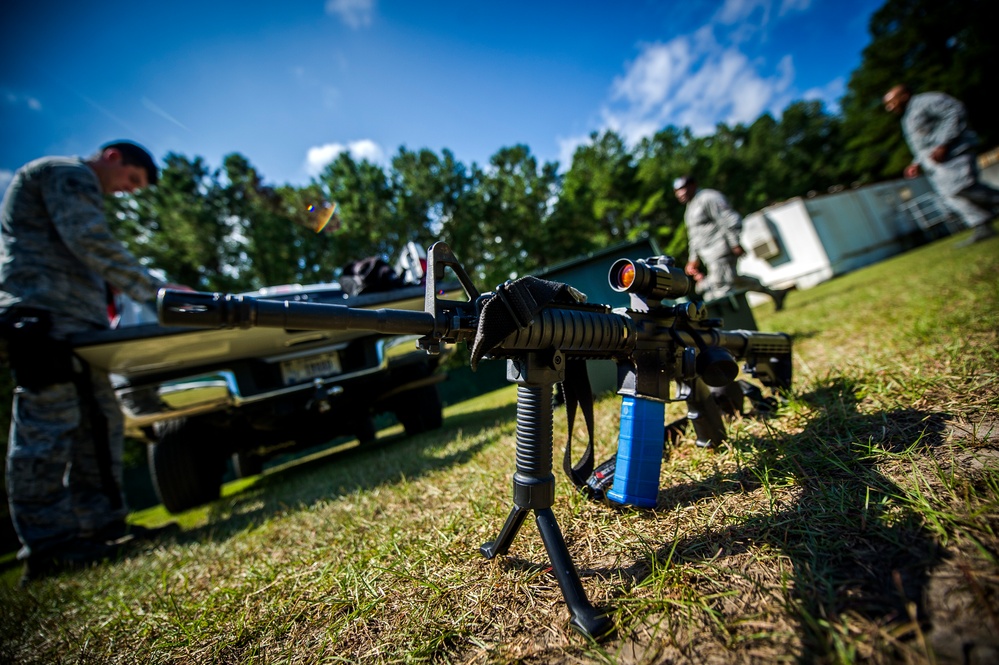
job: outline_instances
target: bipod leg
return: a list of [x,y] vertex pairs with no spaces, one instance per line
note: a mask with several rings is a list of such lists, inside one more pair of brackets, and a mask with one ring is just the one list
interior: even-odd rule
[[488,559],[492,559],[496,556],[506,554],[513,540],[523,523],[529,511],[516,505],[509,515],[500,533],[495,540],[484,544],[480,548],[480,552]]
[[593,607],[587,598],[576,569],[568,551],[552,510],[548,508],[535,510],[535,519],[560,588],[570,612],[570,626],[578,632],[593,639],[599,639],[607,636],[613,631],[613,622],[602,612]]
[[500,554],[505,554],[523,523],[528,511],[534,511],[536,523],[571,616],[570,627],[593,640],[605,637],[611,633],[613,625],[609,617],[594,608],[588,600],[551,508],[554,502],[555,479],[552,470],[552,389],[555,383],[563,378],[564,357],[558,352],[544,356],[530,352],[525,359],[508,362],[508,379],[518,383],[516,471],[513,478],[513,497],[515,506],[509,515],[498,537],[480,548],[483,555],[490,559]]

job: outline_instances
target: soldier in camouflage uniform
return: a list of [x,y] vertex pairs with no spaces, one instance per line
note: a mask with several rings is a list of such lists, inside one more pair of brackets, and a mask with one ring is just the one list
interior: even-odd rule
[[25,561],[26,579],[63,565],[98,559],[109,552],[106,542],[124,534],[126,509],[121,489],[122,472],[123,420],[107,375],[91,369],[74,356],[66,339],[74,333],[108,328],[107,291],[109,283],[139,301],[150,301],[164,284],[149,273],[112,235],[105,215],[103,194],[134,191],[157,181],[157,169],[151,155],[135,143],[121,142],[106,145],[92,158],[50,157],[34,161],[17,170],[0,206],[0,312],[15,384],[6,474],[10,512],[21,543],[18,558]]
[[[674,180],[674,192],[679,202],[686,205],[684,220],[688,237],[688,262],[684,271],[695,279],[697,293],[706,299],[717,299],[736,289],[766,293],[773,298],[777,312],[782,309],[786,295],[790,289],[775,290],[765,286],[757,278],[739,274],[736,267],[738,257],[745,253],[740,243],[742,218],[730,205],[721,193],[712,189],[698,189],[696,181],[691,175]],[[702,270],[702,264],[708,269],[706,275]]]
[[946,205],[956,213],[974,233],[963,244],[978,242],[994,237],[996,233],[988,224],[999,212],[999,191],[980,182],[975,149],[978,143],[977,136],[968,124],[965,107],[959,100],[940,92],[930,92],[913,95],[906,85],[896,85],[885,94],[882,100],[886,111],[901,116],[904,137],[913,155],[913,161],[904,171],[905,178],[913,178],[924,173]]

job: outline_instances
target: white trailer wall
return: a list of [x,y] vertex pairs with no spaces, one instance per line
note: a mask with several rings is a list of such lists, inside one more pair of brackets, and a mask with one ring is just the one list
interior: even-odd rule
[[[933,194],[925,177],[912,180],[897,180],[810,198],[795,198],[748,215],[744,221],[743,244],[748,253],[739,262],[740,272],[757,276],[767,285],[784,288],[793,284],[799,288],[806,288],[904,251],[918,243],[927,231],[916,221],[914,205],[920,201],[932,203]],[[926,219],[924,214],[923,222],[929,224],[943,223],[943,219]],[[756,301],[764,296],[752,297]]]

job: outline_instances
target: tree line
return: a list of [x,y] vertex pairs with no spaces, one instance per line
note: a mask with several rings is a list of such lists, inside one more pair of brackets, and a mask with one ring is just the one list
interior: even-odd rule
[[[943,90],[963,100],[986,147],[999,144],[999,128],[990,102],[997,83],[997,45],[990,32],[999,17],[999,4],[988,0],[889,0],[870,20],[871,41],[849,81],[840,112],[832,113],[818,101],[794,101],[776,118],[767,112],[750,124],[718,125],[711,136],[694,136],[689,129],[668,126],[631,147],[612,130],[593,134],[576,151],[564,172],[556,162],[539,163],[526,144],[500,148],[484,166],[462,163],[449,151],[399,149],[386,168],[343,152],[315,179],[304,187],[267,185],[247,157],[233,152],[214,170],[199,157],[168,154],[158,187],[111,202],[115,229],[138,257],[166,271],[172,280],[201,289],[237,291],[284,283],[331,281],[343,264],[371,255],[393,256],[411,239],[424,247],[440,239],[447,241],[481,288],[489,289],[509,278],[538,271],[571,258],[650,233],[666,252],[683,259],[687,248],[681,206],[672,195],[672,179],[693,173],[704,186],[720,189],[743,214],[789,198],[896,177],[910,158],[896,119],[881,109],[880,96],[895,83],[906,82],[916,90]],[[335,202],[340,215],[321,232],[316,231],[323,212]]]

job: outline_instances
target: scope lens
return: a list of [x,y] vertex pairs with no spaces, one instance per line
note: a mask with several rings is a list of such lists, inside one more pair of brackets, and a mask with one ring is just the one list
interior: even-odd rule
[[631,287],[635,279],[636,273],[634,264],[628,262],[619,270],[618,279],[619,286],[626,289]]

